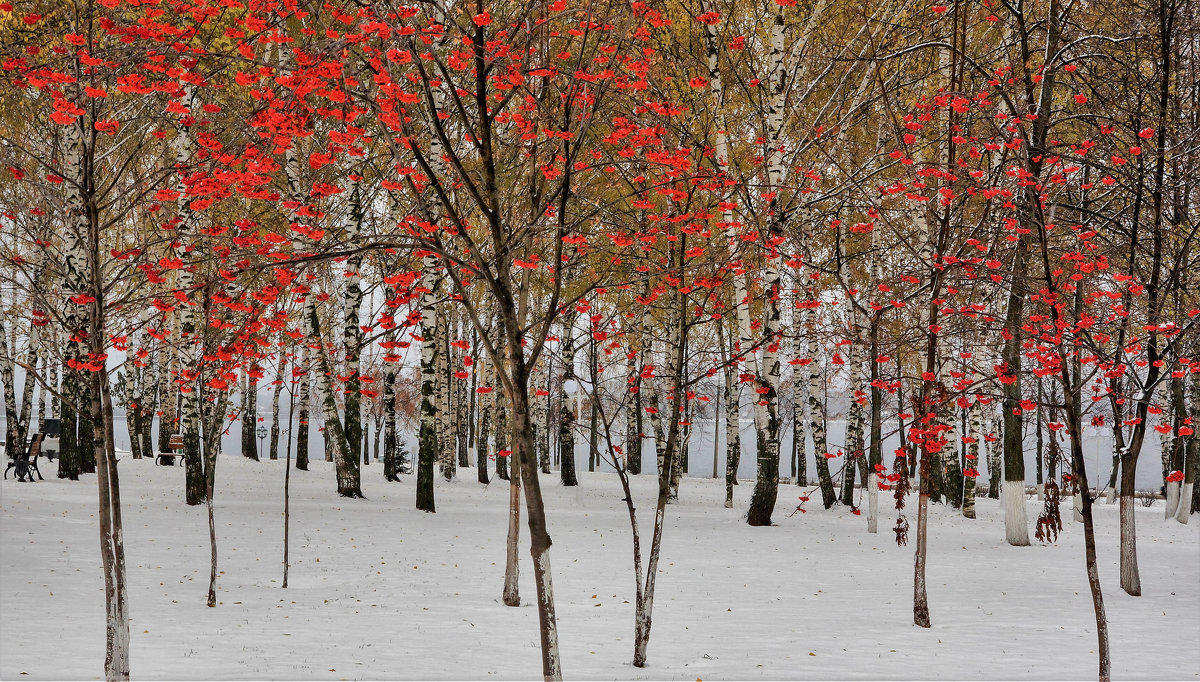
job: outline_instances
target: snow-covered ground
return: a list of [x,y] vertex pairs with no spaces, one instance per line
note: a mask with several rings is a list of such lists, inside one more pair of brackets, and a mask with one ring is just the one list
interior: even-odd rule
[[[1083,564],[1082,530],[1063,503],[1065,531],[1056,545],[1015,548],[1004,544],[999,504],[980,498],[977,521],[934,505],[930,528],[929,589],[933,628],[911,626],[913,548],[895,546],[889,506],[876,536],[865,533],[865,520],[840,507],[825,513],[814,498],[807,513],[789,517],[800,491],[782,485],[774,528],[750,528],[743,519],[751,485],[739,485],[737,510],[722,509],[723,485],[709,479],[685,479],[679,503],[669,507],[647,669],[631,667],[634,593],[628,520],[615,475],[582,473],[579,488],[561,488],[555,475],[542,477],[554,546],[551,555],[566,678],[1094,679],[1096,642]],[[310,472],[293,472],[290,588],[281,589],[283,463],[222,457],[218,467],[219,606],[207,609],[208,546],[205,510],[181,504],[183,470],[130,459],[120,461],[132,618],[132,675],[142,679],[507,679],[540,677],[536,608],[501,604],[508,484],[478,485],[473,469],[452,483],[437,482],[437,515],[414,510],[413,478],[387,485],[377,464],[364,469],[364,501],[337,498],[330,464],[315,461]],[[104,635],[94,476],[75,483],[58,480],[43,460],[44,482],[0,484],[0,679],[98,678],[102,675]],[[1200,517],[1185,526],[1163,519],[1162,505],[1137,510],[1143,597],[1127,597],[1117,585],[1117,516],[1115,506],[1097,506],[1100,565],[1111,631],[1114,679],[1200,679]],[[645,475],[634,481],[643,526],[651,523],[655,480]],[[522,598],[530,602],[533,590],[526,538],[522,535]],[[1031,524],[1039,504],[1028,501]]]

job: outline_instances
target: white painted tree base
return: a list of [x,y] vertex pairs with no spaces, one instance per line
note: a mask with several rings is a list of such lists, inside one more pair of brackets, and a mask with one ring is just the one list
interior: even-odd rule
[[879,490],[879,478],[877,473],[873,472],[868,475],[868,498],[869,502],[868,506],[867,529],[868,533],[877,533],[878,520]]
[[1182,524],[1187,524],[1190,514],[1191,502],[1193,495],[1194,483],[1184,483],[1182,486],[1182,493],[1180,496],[1175,515],[1175,520]]
[[1023,481],[1004,481],[1002,486],[1001,495],[1004,512],[1006,541],[1012,546],[1030,546],[1025,499],[1025,490]]
[[1175,515],[1177,507],[1180,501],[1180,483],[1168,481],[1166,484],[1166,505],[1164,518],[1170,518]]

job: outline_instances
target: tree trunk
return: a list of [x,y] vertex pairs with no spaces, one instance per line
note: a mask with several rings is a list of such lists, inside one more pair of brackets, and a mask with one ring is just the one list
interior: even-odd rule
[[450,402],[452,377],[451,372],[449,316],[447,306],[443,306],[444,314],[437,316],[436,335],[438,353],[436,367],[438,381],[435,382],[438,413],[437,453],[440,473],[446,482],[452,480],[456,472],[454,436],[454,426],[451,419]]
[[[946,400],[943,424],[950,427],[943,434],[947,444],[939,453],[938,471],[934,478],[935,482],[940,480],[942,486],[941,493],[952,508],[960,508],[962,504],[962,491],[963,481],[960,460],[961,433],[958,428],[961,412],[956,399]],[[942,382],[953,395],[958,393],[954,388],[956,381],[952,374],[953,368],[954,348],[946,336],[941,336],[940,363],[939,363]]]
[[[361,497],[359,490],[360,462],[370,462],[363,440],[363,418],[361,404],[360,354],[362,350],[364,333],[360,324],[360,309],[363,297],[360,272],[363,254],[362,250],[354,250],[345,262],[346,285],[343,295],[343,326],[342,333],[344,370],[346,377],[344,392],[345,442],[348,450],[338,466],[339,493],[351,497]],[[346,175],[346,194],[349,204],[344,223],[344,237],[347,243],[356,244],[361,232],[364,211],[359,176],[352,172]]]
[[397,455],[396,402],[396,394],[395,390],[396,376],[395,363],[388,363],[384,379],[383,434],[383,467],[385,480],[389,482],[399,482]]
[[15,329],[13,342],[10,350],[9,336],[4,324],[0,324],[0,381],[3,385],[3,396],[6,430],[5,438],[6,446],[6,459],[10,460],[15,459],[17,451],[24,447],[24,435],[21,431],[21,425],[17,415],[17,407],[15,393],[15,384],[13,356],[15,352]]
[[860,342],[858,311],[851,295],[847,292],[846,297],[849,313],[850,326],[848,336],[853,341],[847,353],[847,363],[849,367],[849,402],[845,443],[846,443],[842,481],[841,502],[845,506],[856,508],[854,496],[855,471],[859,461],[864,457],[863,407],[859,400],[862,382],[862,350]]
[[[94,372],[91,376],[91,421],[104,425],[102,437],[94,442],[94,458],[97,463],[101,553],[105,581],[106,625],[105,676],[107,680],[128,680],[130,675],[130,651],[129,610],[120,490],[112,431],[112,406],[106,372]],[[94,304],[91,331],[95,338],[104,339],[102,314]],[[104,344],[92,342],[93,353],[102,353]]]
[[[1182,524],[1187,524],[1191,513],[1196,512],[1195,479],[1200,470],[1200,438],[1193,435],[1187,439],[1186,456],[1186,464],[1184,468],[1184,479],[1181,492],[1180,500],[1175,513],[1175,520]],[[1200,428],[1200,372],[1191,372],[1189,385],[1190,401],[1190,408],[1189,415],[1194,428]]]
[[734,504],[733,496],[740,464],[741,447],[740,434],[740,416],[738,408],[739,391],[735,364],[727,364],[724,373],[725,382],[724,393],[726,412],[726,462],[725,473],[726,493],[725,508],[733,508]]
[[567,394],[568,384],[576,384],[574,369],[575,341],[573,328],[575,319],[575,315],[568,315],[563,324],[562,340],[563,372],[562,377],[563,395],[560,405],[559,428],[560,478],[563,486],[573,486],[578,485],[575,469],[575,461],[573,423],[575,419],[571,403],[574,396]]
[[[338,494],[343,497],[362,498],[360,482],[360,467],[356,452],[351,450],[342,423],[333,386],[334,372],[326,347],[323,329],[318,314],[315,291],[305,296],[300,315],[303,339],[315,357],[313,363],[317,376],[317,384],[327,443],[326,456],[334,460]],[[285,150],[284,169],[288,186],[288,195],[297,206],[303,205],[306,195],[301,182],[298,144],[293,144]],[[312,248],[307,237],[295,230],[292,239],[293,248],[300,253],[308,253]],[[300,226],[303,222],[297,210],[292,209],[288,222]],[[286,65],[281,65],[284,73],[290,73]],[[279,54],[284,55],[285,51],[281,49]]]
[[[807,486],[807,438],[806,427],[808,420],[805,414],[808,403],[807,398],[808,377],[798,364],[793,366],[792,375],[793,407],[793,458],[795,465],[793,476],[797,486]],[[796,323],[796,338],[793,352],[794,358],[799,358],[802,353],[800,336],[803,332],[803,327]],[[797,322],[799,317],[793,307],[793,319]]]
[[645,360],[649,355],[649,341],[646,336],[648,332],[647,321],[654,321],[647,307],[640,316],[636,316],[636,322],[627,358],[627,363],[629,390],[632,398],[626,412],[626,446],[628,454],[628,472],[633,475],[640,475],[643,467],[643,447],[644,437],[642,380],[641,373],[644,367]]
[[869,473],[865,483],[867,487],[866,494],[868,498],[867,529],[869,533],[877,533],[879,500],[880,472],[884,469],[882,453],[883,439],[882,409],[883,393],[880,387],[880,364],[875,360],[879,355],[879,320],[877,316],[872,318],[869,326],[870,406],[870,449],[867,463]]
[[436,301],[439,280],[435,269],[439,260],[433,255],[426,255],[422,260],[422,274],[421,285],[423,292],[420,301],[421,311],[420,334],[422,341],[420,366],[421,370],[421,389],[420,420],[417,459],[416,509],[428,512],[435,512],[433,471],[438,452],[437,424],[438,418],[438,405],[435,397],[438,347],[436,332],[437,328]]
[[1166,500],[1164,518],[1170,519],[1175,516],[1181,497],[1180,493],[1181,481],[1169,480],[1170,474],[1176,471],[1183,472],[1186,467],[1186,447],[1190,438],[1179,435],[1179,430],[1183,426],[1187,411],[1184,394],[1182,377],[1172,377],[1170,384],[1172,415],[1172,432],[1168,447],[1164,448],[1164,477]]
[[981,396],[976,394],[969,409],[970,431],[970,442],[968,442],[966,459],[967,469],[963,472],[964,482],[962,509],[963,516],[970,519],[976,518],[975,508],[976,486],[976,479],[979,475],[978,469],[980,450],[980,443],[983,439],[982,430],[982,406],[980,402]]
[[[747,523],[752,526],[770,526],[778,491],[780,415],[779,403],[781,323],[780,312],[782,258],[779,249],[784,239],[780,201],[777,197],[771,200],[772,217],[767,226],[768,241],[764,279],[765,296],[763,314],[765,342],[762,351],[762,361],[758,371],[758,390],[764,390],[756,404],[757,457],[758,472],[747,515]],[[785,165],[780,148],[785,98],[785,35],[784,8],[778,4],[773,8],[774,16],[770,39],[771,69],[768,86],[771,96],[766,122],[768,184],[774,193],[783,184]],[[810,15],[810,25],[821,12],[822,3],[818,2]]]
[[[507,455],[500,454],[507,449],[511,451],[512,435],[506,401],[503,393],[494,391],[491,395],[493,399],[494,416],[494,435],[496,454],[496,473],[498,478],[507,481],[511,479],[509,465],[511,454]],[[504,367],[494,362],[492,366],[495,388],[500,390],[503,385],[501,373]],[[502,343],[503,339],[498,339],[498,343]]]
[[[193,294],[195,275],[189,266],[175,270],[175,293],[179,300],[174,321],[179,345],[172,357],[177,364],[177,390],[162,390],[160,404],[165,416],[160,423],[160,449],[167,452],[171,433],[179,433],[183,440],[183,459],[185,463],[185,501],[189,506],[204,503],[207,495],[202,476],[199,387],[198,377],[200,360],[197,354],[199,332],[193,309],[196,303],[188,298]],[[172,257],[185,263],[192,258],[186,249],[193,239],[199,218],[190,205],[191,197],[184,179],[194,164],[194,146],[189,117],[179,117],[172,143],[177,169],[175,188],[179,193],[176,205],[175,237],[171,244]],[[189,110],[194,105],[196,90],[192,84],[180,81],[183,92],[182,105]],[[164,387],[169,386],[170,372],[164,372]],[[180,419],[178,427],[173,423],[176,416]],[[180,402],[176,414],[176,395]]]
[[286,353],[280,350],[279,364],[275,381],[272,399],[272,421],[270,431],[269,458],[276,461],[279,457],[280,425],[280,397],[286,380],[285,375],[287,368],[287,360]]
[[624,436],[624,444],[626,468],[630,474],[637,475],[641,470],[641,454],[642,440],[640,430],[640,400],[639,387],[641,379],[637,361],[638,354],[634,344],[641,342],[635,339],[630,345],[629,351],[626,355],[626,369],[628,390],[630,394],[624,412],[625,419]]
[[588,471],[594,472],[598,457],[599,435],[599,421],[598,400],[600,399],[598,381],[598,369],[597,346],[594,333],[589,332],[588,351],[589,379],[591,390],[590,402]]
[[[635,569],[638,581],[635,607],[634,666],[640,668],[645,667],[652,620],[652,612],[666,506],[670,495],[670,482],[674,474],[673,469],[678,460],[673,454],[679,447],[681,407],[683,403],[687,338],[686,298],[670,289],[667,296],[670,309],[667,326],[669,336],[665,376],[671,382],[669,393],[673,396],[668,417],[669,422],[664,433],[661,427],[662,415],[658,391],[652,391],[655,404],[651,417],[655,424],[658,459],[658,493],[653,534],[644,584],[640,574],[640,552],[631,493],[626,478],[622,476],[622,482],[635,535]],[[686,252],[686,237],[680,240],[679,253]],[[672,265],[676,253],[672,248]]]
[[[86,387],[89,423],[101,427],[100,438],[87,445],[93,448],[91,459],[96,464],[100,545],[106,604],[106,631],[105,676],[107,680],[128,680],[130,672],[129,608],[121,501],[113,431],[113,408],[107,369],[89,372],[81,387]],[[102,278],[100,215],[90,193],[94,187],[89,169],[93,168],[91,155],[85,152],[78,123],[64,127],[71,142],[69,167],[77,183],[71,191],[69,214],[78,232],[76,240],[66,258],[75,260],[74,267],[68,266],[75,276],[67,288],[78,293],[89,293],[91,301],[76,308],[78,325],[73,332],[87,331],[74,337],[83,340],[75,345],[81,357],[85,352],[94,357],[103,357],[108,343],[105,315],[105,289]]]
[[[491,405],[494,401],[492,393],[481,394],[478,400],[479,410],[479,424],[476,433],[476,462],[478,473],[477,479],[480,484],[489,484],[488,465],[490,449],[489,442],[490,437],[492,412]],[[484,377],[484,381],[490,384],[488,380],[490,373],[486,360],[481,359],[479,370],[480,374]]]
[[988,459],[989,484],[988,499],[999,499],[1000,495],[1002,468],[1001,451],[997,444],[995,416],[989,416],[986,420],[987,435],[985,436]]
[[[521,486],[520,469],[522,464],[519,458],[510,456],[512,469],[509,482],[509,502],[508,529],[506,541],[506,558],[505,573],[502,599],[505,606],[516,607],[520,605],[519,586],[519,566],[518,547],[520,527],[520,514]],[[530,457],[531,463],[534,458]]]
[[[536,464],[532,425],[529,420],[528,381],[527,369],[521,354],[520,338],[515,334],[507,334],[507,351],[511,359],[513,393],[508,396],[512,414],[513,455],[521,460],[516,473],[520,476],[526,503],[527,526],[529,530],[539,617],[541,646],[543,657],[543,674],[546,680],[561,680],[562,676],[549,553],[551,541],[546,529],[545,513]],[[510,330],[518,328],[514,320],[507,319],[504,327]]]
[[256,442],[257,416],[257,402],[258,380],[252,373],[257,373],[261,368],[255,363],[248,367],[245,376],[242,416],[242,446],[243,456],[255,461],[260,459]]
[[[830,509],[836,501],[836,493],[830,473],[825,426],[826,413],[823,400],[824,394],[821,370],[817,360],[819,351],[816,334],[813,333],[810,308],[806,306],[803,312],[804,325],[808,338],[809,380],[809,390],[808,394],[810,427],[814,446],[814,458],[824,509]],[[816,302],[810,294],[809,305]]]
[[299,355],[297,363],[297,370],[301,372],[299,380],[300,391],[295,460],[295,469],[307,472],[309,459],[309,428],[310,406],[312,393],[311,370],[307,363],[307,348],[306,344],[300,344]]
[[[79,421],[79,452],[80,460],[79,464],[81,473],[90,474],[96,474],[95,444],[95,425],[90,416],[81,414]],[[86,405],[89,397],[85,394],[80,401],[82,405]]]
[[[158,378],[158,362],[156,357],[157,353],[152,353],[146,359],[147,364],[142,379],[141,395],[139,411],[140,415],[140,430],[137,437],[141,439],[141,449],[146,457],[154,457],[153,438],[153,428],[155,407],[159,402],[155,395],[159,385]],[[55,385],[56,379],[52,374],[51,385]],[[51,365],[52,372],[55,366]]]

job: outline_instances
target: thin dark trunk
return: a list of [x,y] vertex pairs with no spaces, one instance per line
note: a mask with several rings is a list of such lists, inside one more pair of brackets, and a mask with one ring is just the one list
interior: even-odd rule
[[300,392],[299,401],[298,422],[296,439],[295,468],[301,471],[307,471],[309,460],[309,420],[312,389],[310,381],[311,371],[305,363],[303,347],[301,359],[297,366],[304,372],[299,381]]

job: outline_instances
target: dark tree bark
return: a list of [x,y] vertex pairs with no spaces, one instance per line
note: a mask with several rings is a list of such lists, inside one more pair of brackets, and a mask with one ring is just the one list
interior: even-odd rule
[[298,384],[300,388],[297,432],[296,439],[295,468],[301,471],[307,471],[309,460],[309,437],[310,429],[309,425],[310,405],[312,391],[310,369],[306,363],[306,349],[302,344],[300,359],[296,366],[302,373]]

